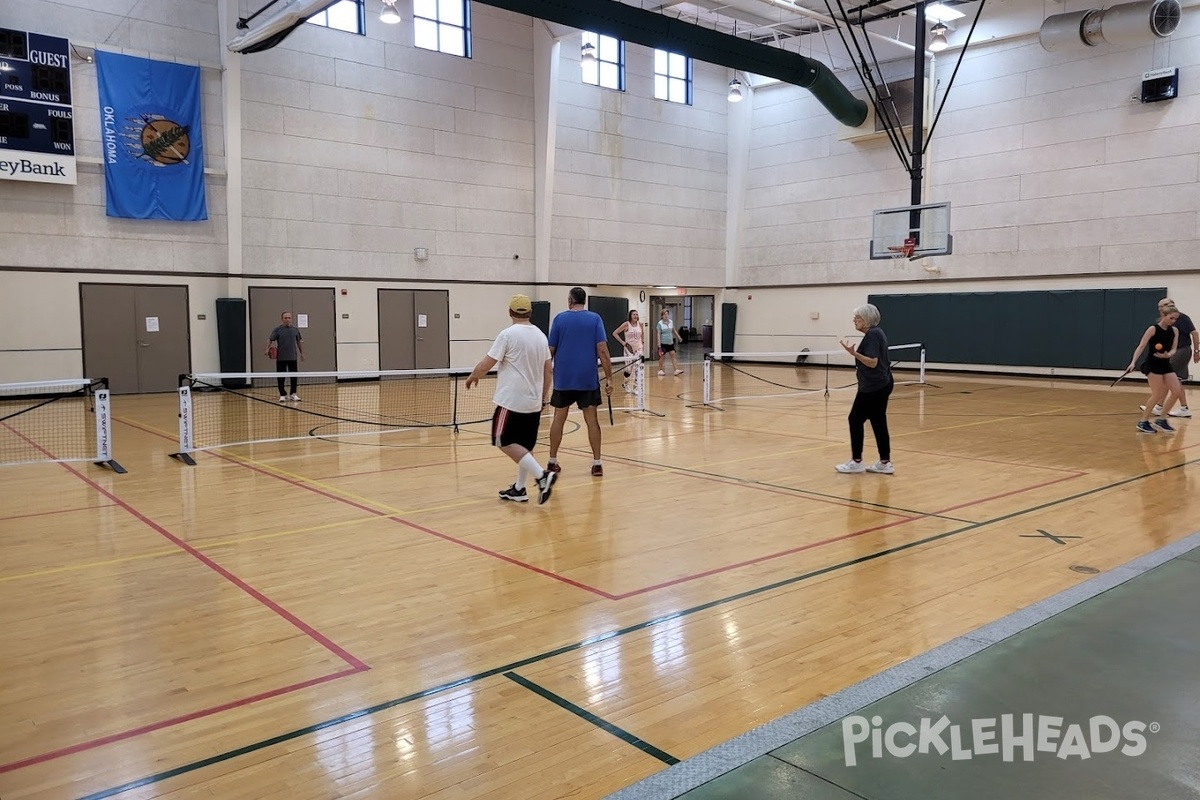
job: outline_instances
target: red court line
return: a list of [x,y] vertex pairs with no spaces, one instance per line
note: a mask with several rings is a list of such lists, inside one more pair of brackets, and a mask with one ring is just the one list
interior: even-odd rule
[[904,452],[935,456],[939,458],[958,460],[969,460],[978,462],[999,464],[1009,466],[1047,471],[1062,472],[1077,474],[1086,474],[1070,469],[1046,466],[1017,462],[1013,462],[955,454],[943,453],[905,448]]
[[[492,550],[434,530],[389,513],[340,496],[336,494],[283,475],[278,474],[214,451],[208,451],[212,456],[252,471],[367,512],[381,518],[400,523],[408,527],[483,554],[607,599],[614,599],[613,595],[600,589],[593,587]],[[173,439],[162,434],[122,420],[116,420],[137,429],[173,441]]]
[[932,518],[936,515],[952,510],[979,504],[1020,493],[1031,491],[1068,480],[1074,479],[1086,474],[1081,472],[1035,485],[962,504],[927,515],[912,516],[893,522],[849,533],[738,563],[705,571],[616,595],[614,599],[623,599],[652,591],[677,585],[742,567],[751,565],[808,550],[825,545],[854,538],[869,533],[919,520]]
[[4,517],[0,517],[0,522],[24,519],[43,516],[68,513],[82,512],[115,507],[116,504],[109,503],[92,506],[66,509],[60,509],[52,511],[38,512]]
[[0,774],[20,769],[117,742],[265,700],[280,696],[365,671],[367,667],[355,667],[230,702],[114,734],[62,748],[18,761],[0,765]]
[[851,539],[869,533],[927,518],[923,516],[915,516],[810,543],[783,551],[769,554],[737,563],[716,568],[616,595],[614,599],[623,599],[729,571],[805,551],[840,541]]
[[981,504],[1006,497],[1042,488],[1062,482],[1075,479],[1089,473],[1077,472],[1076,473],[1029,487],[1018,489],[984,498],[953,506],[933,512],[933,514],[942,514],[958,509]]
[[[677,585],[822,546],[857,537],[868,533],[930,517],[952,510],[971,506],[1008,496],[1037,489],[1088,474],[1080,472],[1032,486],[972,501],[926,515],[906,516],[894,522],[857,531],[783,551],[677,578],[672,580],[622,593],[612,593],[540,568],[519,560],[372,508],[293,479],[242,462],[212,451],[215,457],[334,500],[358,508],[475,551],[495,558],[607,599],[618,600]],[[813,500],[855,508],[863,508],[859,505],[843,503],[835,500],[810,497],[769,487],[738,483],[731,479],[721,479],[715,476],[695,475],[707,480],[782,494],[802,500]],[[129,422],[118,421],[173,442],[172,438]],[[898,512],[881,509],[866,508],[865,510],[887,515],[898,515]]]

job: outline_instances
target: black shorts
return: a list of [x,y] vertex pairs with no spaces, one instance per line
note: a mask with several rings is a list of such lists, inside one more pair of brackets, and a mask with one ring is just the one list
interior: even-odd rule
[[661,344],[660,348],[663,353],[671,352],[675,351],[675,344]]
[[540,426],[541,412],[519,413],[498,406],[494,412],[492,424],[492,439],[495,446],[502,447],[515,444],[532,451],[536,443]]
[[569,408],[574,402],[581,410],[591,407],[598,407],[602,404],[600,388],[590,390],[554,390],[551,397],[550,405],[556,408]]

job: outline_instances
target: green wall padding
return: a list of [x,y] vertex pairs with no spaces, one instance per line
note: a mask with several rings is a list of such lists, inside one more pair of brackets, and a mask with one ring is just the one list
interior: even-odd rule
[[1124,370],[1143,331],[1157,320],[1157,301],[1169,295],[1166,288],[872,295],[867,300],[881,310],[882,326],[892,344],[924,343],[930,363]]

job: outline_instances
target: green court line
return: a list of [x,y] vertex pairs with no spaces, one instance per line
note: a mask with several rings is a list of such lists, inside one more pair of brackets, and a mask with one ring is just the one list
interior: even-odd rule
[[535,683],[513,672],[505,672],[504,676],[584,720],[650,755],[668,765],[678,764],[680,760],[634,735]]

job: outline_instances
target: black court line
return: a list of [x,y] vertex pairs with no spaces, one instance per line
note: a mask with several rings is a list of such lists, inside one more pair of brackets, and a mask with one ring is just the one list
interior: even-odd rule
[[634,735],[535,683],[513,672],[505,672],[504,676],[575,715],[670,766],[679,763],[679,759],[648,743]]
[[734,602],[766,593],[893,554],[1019,517],[1200,463],[1200,458],[1135,476],[995,518],[893,547],[725,597],[572,643],[498,667],[387,701],[174,768],[85,796],[79,800],[101,800],[138,788],[147,786],[269,747],[305,736],[402,705],[579,650],[604,641],[644,630]]

